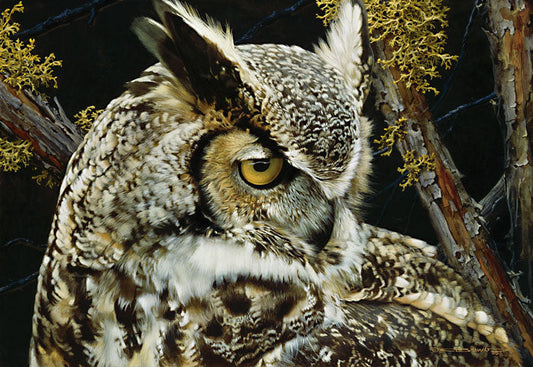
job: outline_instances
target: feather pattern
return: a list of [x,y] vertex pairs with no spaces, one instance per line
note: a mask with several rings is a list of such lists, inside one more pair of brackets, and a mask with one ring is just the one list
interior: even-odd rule
[[[138,36],[159,61],[126,85],[126,91],[106,107],[71,160],[65,175],[38,282],[30,350],[30,366],[166,367],[177,366],[452,366],[519,366],[519,359],[512,343],[461,276],[435,258],[436,249],[425,242],[362,223],[356,204],[365,190],[371,156],[368,140],[371,122],[361,115],[370,70],[364,11],[360,2],[344,1],[338,20],[315,53],[285,45],[234,45],[230,32],[208,18],[204,20],[188,6],[169,0],[158,0],[154,3],[161,22],[142,18],[133,24]],[[263,186],[253,179],[268,177]]]

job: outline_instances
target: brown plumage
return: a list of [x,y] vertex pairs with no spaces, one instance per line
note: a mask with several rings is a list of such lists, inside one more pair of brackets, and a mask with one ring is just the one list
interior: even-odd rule
[[231,35],[211,20],[203,21],[188,7],[170,0],[154,1],[161,23],[144,18],[133,25],[140,39],[160,61],[127,85],[126,92],[109,104],[72,158],[64,180],[38,284],[30,354],[30,366],[437,366],[516,366],[515,353],[503,329],[496,325],[473,291],[458,274],[434,258],[436,249],[426,243],[362,223],[357,208],[370,171],[369,121],[361,115],[371,69],[364,10],[359,2],[343,1],[338,20],[314,52],[282,45],[234,45]]

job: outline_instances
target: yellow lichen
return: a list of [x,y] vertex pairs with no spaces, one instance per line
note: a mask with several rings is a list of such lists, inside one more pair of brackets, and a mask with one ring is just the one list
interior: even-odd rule
[[77,120],[73,122],[80,127],[83,131],[88,132],[91,127],[93,123],[98,116],[103,110],[96,110],[96,106],[89,106],[85,109],[80,111],[74,116]]
[[25,87],[31,88],[34,92],[39,86],[50,86],[57,87],[57,79],[52,74],[54,67],[61,66],[61,61],[55,59],[53,52],[42,60],[38,55],[31,54],[35,46],[35,42],[32,38],[26,43],[17,39],[18,40],[12,41],[11,36],[20,30],[20,24],[10,21],[15,12],[23,12],[24,9],[21,1],[12,8],[4,10],[1,14],[0,19],[0,71],[5,77],[4,82],[7,84],[20,90]]
[[317,17],[323,21],[325,27],[333,20],[336,19],[340,2],[339,0],[316,0],[318,7],[323,11],[324,15],[317,15]]
[[38,185],[45,186],[51,189],[52,189],[60,184],[59,183],[57,179],[48,171],[43,169],[40,174],[31,177],[37,182]]
[[[0,13],[0,72],[3,78],[3,82],[19,90],[30,88],[34,93],[39,86],[50,86],[57,87],[57,79],[52,74],[53,68],[61,65],[61,61],[55,59],[54,53],[47,56],[42,60],[38,55],[31,54],[35,46],[35,42],[32,38],[26,43],[19,40],[11,40],[12,36],[19,31],[20,25],[12,20],[14,13],[23,12],[24,8],[21,1],[10,9],[6,9]],[[31,143],[22,139],[13,140],[0,136],[0,171],[17,171],[24,166],[27,166],[32,156]]]
[[436,169],[434,154],[432,154],[429,156],[425,154],[417,157],[414,150],[411,150],[402,155],[404,161],[404,165],[398,168],[397,171],[407,176],[404,179],[400,184],[403,190],[408,186],[413,185],[414,183],[419,181],[419,178],[422,172],[427,171],[432,171]]
[[448,69],[457,57],[444,53],[444,46],[447,38],[444,30],[448,25],[446,16],[450,8],[445,7],[442,0],[413,0],[409,1],[397,0],[366,0],[369,22],[369,28],[372,43],[383,39],[389,45],[392,51],[392,56],[386,60],[381,59],[377,61],[385,67],[392,67],[397,69],[400,75],[396,82],[404,81],[407,87],[414,86],[418,91],[425,93],[429,91],[438,94],[437,90],[429,84],[429,80],[440,77],[438,68],[443,67]]
[[384,129],[384,134],[378,139],[374,140],[374,143],[377,143],[379,145],[378,149],[381,153],[382,156],[388,156],[392,153],[393,146],[396,142],[403,139],[407,133],[406,128],[406,123],[407,119],[405,117],[401,117],[393,123],[395,124],[389,126]]
[[[438,94],[437,90],[429,84],[429,80],[440,77],[439,68],[443,67],[448,69],[457,57],[444,53],[444,46],[447,38],[444,30],[448,24],[446,18],[449,8],[445,7],[442,0],[365,0],[368,17],[369,30],[372,42],[383,40],[390,47],[392,55],[390,58],[376,60],[384,67],[394,68],[399,72],[399,76],[395,82],[405,81],[407,87],[413,86],[420,92],[425,93],[429,91]],[[340,0],[317,0],[317,4],[325,14],[317,16],[326,24],[336,17]]]
[[14,172],[19,170],[23,166],[27,166],[32,155],[32,151],[31,142],[20,139],[13,141],[3,137],[0,137],[0,170],[5,171],[10,171]]

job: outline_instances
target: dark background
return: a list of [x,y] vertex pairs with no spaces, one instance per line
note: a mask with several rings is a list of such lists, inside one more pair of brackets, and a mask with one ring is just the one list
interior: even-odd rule
[[[56,96],[69,117],[91,104],[104,109],[109,101],[121,93],[125,82],[135,77],[155,60],[140,44],[130,30],[130,24],[135,17],[142,15],[154,16],[150,0],[126,0],[97,12],[90,25],[87,18],[72,22],[52,31],[36,37],[36,52],[43,56],[53,52],[64,64],[56,73],[59,79],[59,89],[46,91],[49,96]],[[0,287],[30,274],[38,269],[43,252],[17,243],[6,247],[6,242],[21,237],[38,244],[45,244],[55,206],[58,190],[39,186],[30,178],[40,172],[25,169],[17,173],[0,173]],[[460,113],[440,123],[439,129],[463,177],[463,183],[474,198],[480,200],[492,187],[503,171],[503,148],[500,129],[491,103],[484,103]],[[396,152],[390,157],[376,157],[372,183],[374,192],[367,200],[367,220],[371,223],[437,243],[426,212],[421,206],[413,188],[401,190],[395,182],[399,176],[396,168],[401,165],[401,159]],[[483,18],[478,16],[474,21],[464,57],[458,67],[446,97],[434,114],[437,118],[459,105],[471,102],[494,91],[490,55],[487,42],[481,28]],[[36,281],[32,281],[17,289],[0,295],[0,367],[26,366]],[[230,24],[236,40],[261,19],[274,11],[293,5],[296,0],[198,0],[191,2],[196,8]],[[295,44],[309,49],[324,32],[323,23],[314,16],[320,11],[312,4],[262,29],[250,42]],[[25,0],[25,14],[17,14],[14,20],[22,24],[21,29],[29,28],[68,8],[72,9],[86,3],[79,0]],[[460,54],[462,39],[474,1],[450,0],[448,53]],[[370,106],[369,111],[375,121],[375,135],[381,134],[384,124]],[[17,1],[0,0],[0,10],[13,6]],[[444,78],[433,82],[440,89],[450,71],[443,71]],[[436,100],[429,96],[431,104]]]

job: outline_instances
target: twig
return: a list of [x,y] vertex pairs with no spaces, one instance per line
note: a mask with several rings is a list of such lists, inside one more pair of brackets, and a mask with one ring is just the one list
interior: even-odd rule
[[403,233],[407,233],[409,227],[411,222],[416,202],[416,198],[418,194],[416,190],[414,190],[414,192],[412,202],[409,211],[405,227],[404,228]]
[[391,148],[384,148],[380,150],[372,153],[373,157],[376,157],[389,150]]
[[11,240],[10,240],[2,245],[1,247],[3,248],[7,248],[12,246],[21,245],[43,252],[46,248],[46,245],[38,245],[34,242],[28,239],[24,238],[16,238]]
[[[124,0],[93,0],[77,8],[71,9],[66,9],[61,13],[55,16],[51,17],[29,29],[21,31],[12,36],[13,38],[26,39],[45,34],[64,25],[85,17],[89,17],[88,23],[91,24],[93,22],[98,10],[111,6],[123,1]],[[263,28],[283,18],[291,15],[299,9],[312,3],[312,0],[300,0],[288,8],[275,11],[258,22],[242,36],[235,43],[240,44],[250,40]]]
[[492,188],[488,194],[482,199],[481,199],[479,203],[481,206],[480,214],[483,216],[488,223],[488,228],[492,228],[491,224],[495,221],[496,217],[500,215],[506,208],[505,183],[505,177],[502,175],[499,180]]
[[250,40],[264,27],[271,24],[280,19],[291,15],[297,10],[302,7],[306,6],[312,3],[312,0],[300,0],[291,6],[284,9],[274,11],[269,15],[265,17],[258,22],[242,36],[236,40],[235,44],[241,44]]
[[461,46],[461,50],[457,61],[454,65],[444,85],[439,98],[431,108],[431,112],[434,112],[440,104],[445,98],[453,80],[456,72],[466,52],[466,46],[473,22],[475,18],[478,13],[483,0],[476,0],[471,12],[469,18],[467,25],[464,32]]
[[383,219],[387,209],[393,198],[397,190],[399,185],[397,183],[395,186],[394,184],[392,191],[387,200],[383,205],[380,215],[375,225],[379,225]]
[[[498,96],[497,95],[494,91],[492,93],[477,100],[461,105],[450,111],[444,115],[438,118],[434,119],[434,123],[436,124],[455,115],[456,114],[464,110],[475,106],[488,101]],[[450,132],[453,127],[453,124],[446,132],[444,135],[446,135]]]
[[124,0],[93,0],[77,8],[71,9],[66,9],[61,13],[55,16],[51,17],[29,29],[21,31],[13,35],[13,38],[26,39],[45,34],[55,29],[82,18],[90,16],[89,23],[93,22],[97,11],[106,7],[114,5]]
[[20,288],[26,285],[30,282],[35,280],[38,276],[38,271],[36,271],[24,277],[14,281],[10,282],[4,286],[0,287],[0,294],[6,293]]
[[369,196],[366,200],[366,202],[370,202],[374,200],[374,199],[382,194],[395,186],[398,186],[401,181],[407,176],[407,173],[405,173],[401,175],[392,182],[370,197]]

